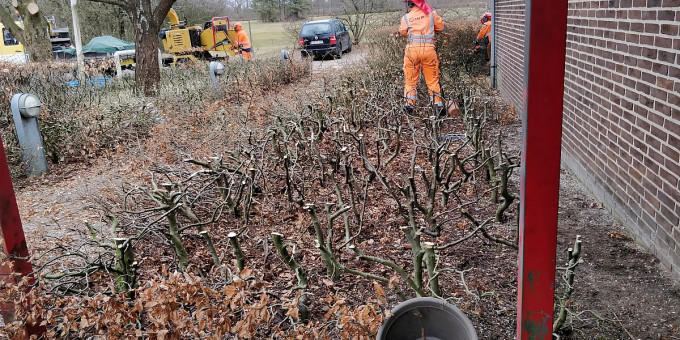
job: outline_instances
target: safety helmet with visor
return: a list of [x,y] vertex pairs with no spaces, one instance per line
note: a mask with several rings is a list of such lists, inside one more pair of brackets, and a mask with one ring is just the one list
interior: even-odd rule
[[491,13],[488,13],[488,12],[484,14],[481,19],[481,23],[484,23],[491,20],[492,16],[491,18]]

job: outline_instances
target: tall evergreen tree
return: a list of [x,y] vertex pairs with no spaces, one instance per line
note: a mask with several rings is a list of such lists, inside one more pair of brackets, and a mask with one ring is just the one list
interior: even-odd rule
[[288,0],[287,5],[287,19],[299,20],[307,17],[310,12],[312,8],[311,1],[309,0]]
[[253,10],[259,14],[262,21],[268,22],[279,21],[279,0],[253,0],[252,5]]

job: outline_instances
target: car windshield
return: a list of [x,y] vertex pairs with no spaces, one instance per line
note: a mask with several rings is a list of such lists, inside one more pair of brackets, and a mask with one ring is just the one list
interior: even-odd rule
[[331,28],[330,24],[326,23],[316,23],[312,24],[307,24],[303,26],[301,32],[300,36],[317,35],[331,33]]

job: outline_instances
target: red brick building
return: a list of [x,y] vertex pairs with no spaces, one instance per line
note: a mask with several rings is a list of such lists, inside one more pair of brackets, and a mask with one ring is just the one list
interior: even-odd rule
[[[680,280],[680,0],[569,0],[566,52],[562,156],[562,162],[631,232],[634,237],[656,255],[676,278]],[[524,62],[524,26],[525,0],[494,0],[496,82],[501,95],[513,103],[518,111],[522,110]]]

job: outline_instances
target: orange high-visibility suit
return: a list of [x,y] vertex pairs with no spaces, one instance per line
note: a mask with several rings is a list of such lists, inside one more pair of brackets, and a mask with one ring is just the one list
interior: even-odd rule
[[237,41],[238,46],[241,52],[243,59],[248,60],[252,60],[252,47],[249,39],[244,29],[240,24],[236,24],[235,26]]
[[490,20],[483,23],[478,33],[477,39],[480,40],[486,38],[487,44],[486,49],[487,55],[487,59],[488,61],[490,59],[491,51],[492,25],[492,21]]
[[407,105],[414,106],[417,96],[416,87],[419,80],[421,67],[429,90],[430,100],[439,106],[443,105],[439,80],[439,60],[435,50],[435,40],[434,36],[435,32],[440,32],[444,27],[444,23],[440,16],[434,11],[426,15],[418,6],[413,6],[409,12],[402,18],[399,33],[404,36],[407,36],[409,40],[405,50],[403,71],[404,69],[405,82],[404,95]]

